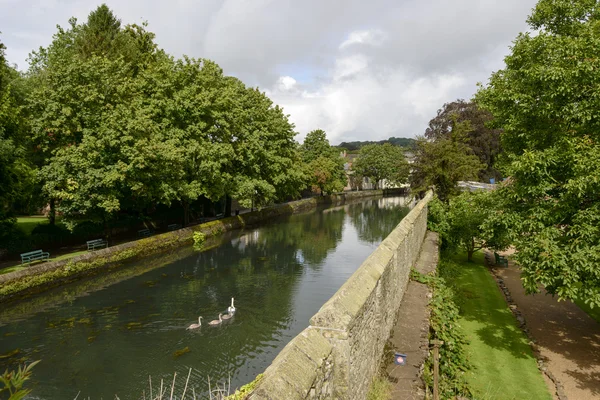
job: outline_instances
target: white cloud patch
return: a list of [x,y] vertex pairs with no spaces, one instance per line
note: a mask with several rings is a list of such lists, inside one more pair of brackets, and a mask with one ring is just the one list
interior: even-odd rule
[[374,30],[365,30],[355,31],[351,33],[348,37],[338,48],[343,49],[349,47],[353,45],[357,45],[361,44],[366,45],[377,46],[381,45],[385,39],[385,35],[379,28]]
[[[124,24],[148,21],[150,30],[156,33],[156,42],[170,54],[213,59],[222,66],[226,74],[237,76],[250,86],[259,86],[285,109],[303,137],[309,130],[325,128],[332,143],[348,140],[379,140],[390,136],[411,137],[423,133],[429,120],[444,103],[473,96],[478,81],[486,81],[492,71],[502,67],[502,57],[508,53],[508,47],[519,32],[526,29],[525,19],[537,0],[453,0],[348,0],[341,2],[314,0],[218,0],[105,0]],[[0,39],[7,47],[7,59],[25,69],[27,54],[32,50],[49,44],[58,24],[65,26],[72,15],[83,21],[100,3],[96,0],[0,0]]]

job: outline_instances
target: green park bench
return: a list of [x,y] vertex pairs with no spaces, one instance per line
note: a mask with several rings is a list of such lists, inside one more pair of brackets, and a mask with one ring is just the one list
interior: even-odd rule
[[169,226],[167,227],[169,231],[172,231],[177,230],[182,228],[182,225],[178,224],[169,224],[171,225],[167,225]]
[[220,214],[216,214],[215,217],[218,219],[220,219],[224,217],[224,213],[218,213]]
[[88,251],[94,250],[98,248],[107,248],[108,246],[108,242],[103,239],[94,239],[96,240],[91,240],[86,242]]
[[152,235],[153,233],[153,231],[149,229],[141,229],[143,230],[138,230],[138,237],[148,237]]
[[508,267],[508,259],[502,256],[495,252],[494,251],[495,263],[497,265]]
[[49,260],[49,254],[48,252],[44,252],[41,250],[36,250],[34,251],[20,254],[21,258],[21,264],[30,263],[33,261],[40,260]]

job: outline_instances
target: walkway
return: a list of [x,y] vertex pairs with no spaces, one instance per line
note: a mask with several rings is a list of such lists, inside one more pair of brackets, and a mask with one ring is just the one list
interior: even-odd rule
[[542,357],[546,359],[548,369],[564,387],[564,392],[569,400],[585,400],[600,399],[600,324],[591,318],[576,305],[569,301],[559,301],[544,292],[533,295],[525,295],[518,268],[513,262],[509,260],[509,268],[499,268],[499,273],[511,294],[513,301],[521,312],[525,320],[531,336],[535,339]]
[[[424,362],[427,355],[429,324],[429,314],[428,305],[431,294],[427,285],[410,280],[403,298],[389,342],[392,347],[389,354],[384,355],[391,360],[386,367],[386,371],[393,384],[392,399],[412,400],[423,399],[425,395],[423,384],[420,375],[420,369]],[[438,262],[438,233],[428,232],[421,249],[421,253],[415,267],[419,272],[426,274],[435,270]],[[396,351],[407,354],[407,365],[401,366],[393,364],[393,354]]]

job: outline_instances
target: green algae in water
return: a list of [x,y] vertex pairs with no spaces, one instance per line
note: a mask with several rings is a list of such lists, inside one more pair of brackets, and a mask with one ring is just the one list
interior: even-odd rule
[[174,358],[178,358],[185,354],[190,352],[191,350],[186,345],[186,347],[180,350],[176,350],[174,353]]
[[142,323],[140,322],[131,322],[126,325],[126,326],[128,330],[135,329],[143,328],[142,327]]
[[20,349],[15,349],[9,352],[4,354],[0,354],[0,359],[3,359],[10,358],[20,353]]

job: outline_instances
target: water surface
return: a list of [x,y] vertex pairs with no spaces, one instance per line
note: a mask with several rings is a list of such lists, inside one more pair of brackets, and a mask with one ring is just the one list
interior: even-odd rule
[[[196,393],[206,394],[208,376],[213,384],[230,378],[232,387],[238,387],[252,380],[267,367],[286,344],[308,325],[309,318],[329,299],[408,212],[404,198],[384,198],[287,217],[262,227],[231,233],[219,247],[200,253],[185,247],[168,256],[174,259],[158,267],[155,260],[142,261],[127,271],[139,274],[96,284],[82,282],[47,293],[45,300],[33,299],[0,312],[0,370],[15,368],[19,363],[43,360],[36,367],[29,387],[33,389],[32,399],[85,399],[137,399],[149,396],[149,376],[152,377],[154,395],[158,390],[162,378],[169,387],[176,371],[176,392],[181,393],[190,367],[192,370],[188,391],[193,387]],[[235,297],[237,312],[233,319],[217,327],[205,326],[221,312],[225,312],[231,297]],[[200,315],[204,317],[202,328],[191,331],[184,329]]]

